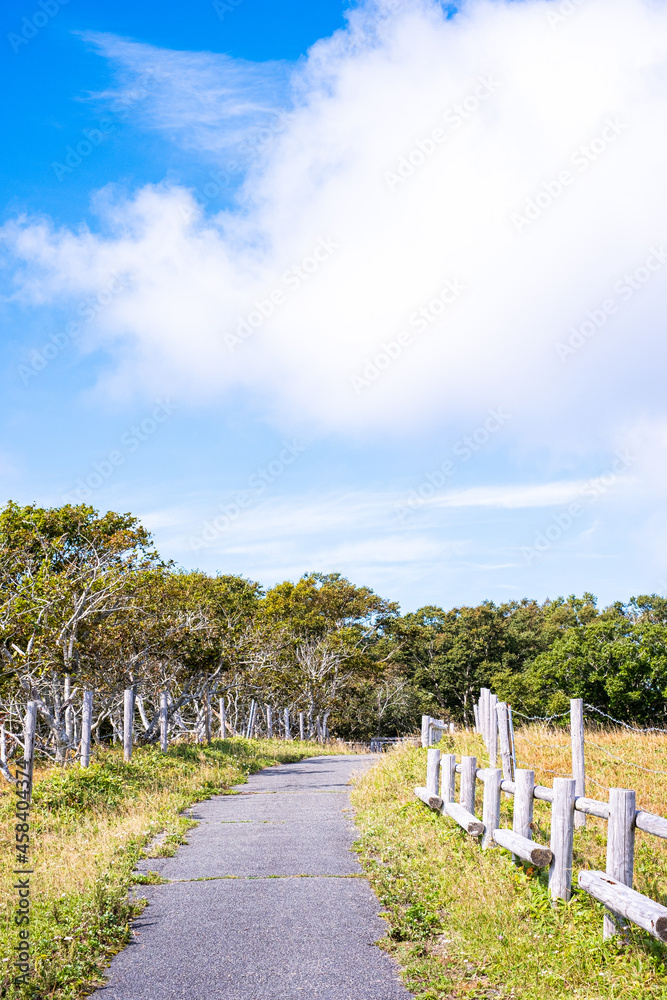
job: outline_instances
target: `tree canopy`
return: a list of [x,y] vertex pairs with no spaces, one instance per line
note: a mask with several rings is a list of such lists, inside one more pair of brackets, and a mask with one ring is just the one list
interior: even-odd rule
[[433,604],[402,615],[398,604],[336,573],[311,572],[264,590],[258,583],[236,575],[186,571],[160,559],[149,533],[132,514],[100,513],[86,504],[47,508],[10,502],[0,512],[0,696],[5,714],[33,697],[60,753],[72,744],[75,706],[84,686],[96,690],[96,735],[117,731],[119,695],[128,686],[135,688],[146,740],[154,739],[160,691],[169,690],[170,714],[198,727],[203,707],[223,698],[230,731],[241,731],[251,703],[304,714],[310,733],[318,718],[326,729],[349,739],[416,731],[421,712],[469,724],[480,686],[490,686],[518,709],[532,715],[549,715],[565,709],[570,697],[578,697],[624,721],[667,722],[667,599],[654,594],[637,596],[601,609],[592,593],[537,602],[533,599],[444,609]]

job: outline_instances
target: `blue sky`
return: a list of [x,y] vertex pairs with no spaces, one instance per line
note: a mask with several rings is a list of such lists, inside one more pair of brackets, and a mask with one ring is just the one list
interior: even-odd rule
[[334,0],[116,4],[22,0],[2,11],[5,157],[0,168],[5,207],[2,246],[2,439],[0,461],[3,499],[54,505],[69,499],[138,514],[154,532],[161,553],[186,567],[243,574],[268,585],[310,570],[338,571],[400,602],[404,609],[594,591],[603,602],[666,589],[664,319],[667,278],[667,210],[664,205],[667,5],[639,0],[589,0],[575,8],[553,0],[470,2],[454,13],[427,1],[371,0],[352,9]]

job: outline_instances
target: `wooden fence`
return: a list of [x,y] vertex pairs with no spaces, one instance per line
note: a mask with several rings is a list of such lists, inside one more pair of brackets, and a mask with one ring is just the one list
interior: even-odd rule
[[[4,723],[0,727],[0,770],[7,781],[14,782],[8,763],[11,752],[8,748],[8,738],[23,751],[21,758],[31,785],[35,750],[39,747],[38,734],[38,702],[29,700],[26,707],[21,738],[8,731]],[[299,712],[291,719],[289,709],[281,710],[276,718],[272,705],[265,704],[262,728],[269,738],[276,736],[289,740],[293,738],[292,723],[297,723],[300,740],[313,736],[321,742],[329,738],[326,717],[307,721],[304,712]],[[210,742],[212,735],[212,715],[217,715],[219,722],[219,737],[243,735],[249,739],[257,732],[260,714],[257,701],[252,700],[242,733],[237,733],[227,720],[225,700],[221,697],[219,701],[219,711],[214,713],[209,698],[204,699],[202,716],[203,726],[198,735],[203,741]],[[86,768],[90,765],[94,701],[94,691],[86,690],[82,694],[79,740],[74,731],[74,722],[72,710],[67,708],[66,727],[77,751],[73,759],[78,759],[81,767]],[[122,731],[121,735],[125,762],[130,762],[135,742],[134,725],[136,710],[136,689],[128,688],[123,693]],[[160,748],[166,752],[169,744],[170,729],[178,735],[180,731],[170,716],[169,692],[163,691],[160,696],[157,722]]]
[[[449,727],[426,716],[422,716],[422,746],[428,747],[426,785],[415,789],[416,796],[428,806],[453,820],[472,836],[480,839],[483,850],[498,846],[537,867],[549,867],[549,888],[552,900],[571,898],[574,830],[585,823],[587,814],[607,821],[606,871],[580,871],[577,885],[605,906],[603,929],[605,939],[623,931],[628,920],[647,931],[663,943],[667,943],[667,908],[632,889],[636,829],[667,840],[667,819],[636,808],[635,791],[612,787],[606,803],[585,796],[583,700],[571,700],[570,725],[572,752],[572,777],[554,777],[553,787],[536,785],[534,770],[517,768],[511,707],[483,688],[475,708],[476,729],[482,736],[490,758],[489,768],[477,768],[477,757],[446,754],[431,746],[436,733]],[[532,839],[534,799],[551,803],[551,829],[549,846],[536,844]],[[514,798],[512,830],[500,828],[500,808],[502,792]],[[484,784],[482,818],[475,816],[476,781]],[[459,798],[456,802],[456,778],[459,774]]]

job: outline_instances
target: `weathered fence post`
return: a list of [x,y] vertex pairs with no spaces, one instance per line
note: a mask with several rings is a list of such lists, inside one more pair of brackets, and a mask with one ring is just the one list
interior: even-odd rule
[[513,769],[513,772],[516,773],[517,767],[516,753],[514,732],[513,719],[513,713],[511,705],[508,704],[508,722]]
[[90,763],[91,735],[92,725],[93,703],[93,694],[92,690],[86,690],[83,694],[82,723],[81,728],[81,745],[80,764],[82,768],[87,768]]
[[266,716],[267,730],[267,734],[268,738],[273,738],[273,725],[272,708],[269,704],[265,705]]
[[26,708],[26,713],[24,723],[24,753],[23,758],[24,764],[23,771],[25,776],[23,781],[27,782],[27,796],[30,800],[32,793],[33,772],[34,766],[34,748],[36,732],[37,714],[37,703],[34,701],[28,701]]
[[553,783],[554,796],[551,813],[551,827],[550,848],[554,857],[550,865],[549,882],[550,894],[553,900],[560,898],[569,901],[571,894],[574,821],[574,802],[576,795],[575,780],[556,776]]
[[256,704],[254,699],[252,699],[250,707],[248,721],[246,731],[246,739],[251,739],[254,724],[255,712],[255,708]]
[[532,829],[534,802],[535,772],[527,769],[517,769],[515,773],[515,787],[513,817],[513,831],[528,840],[532,840]]
[[3,722],[0,726],[0,762],[5,768],[7,765],[7,751],[6,730],[5,725]]
[[290,729],[290,723],[289,710],[286,708],[284,711],[284,735],[286,740],[291,740]]
[[226,713],[224,697],[220,697],[219,700],[220,731],[221,738],[224,739],[226,738]]
[[[607,851],[606,874],[632,889],[633,879],[635,834],[636,798],[635,791],[612,787],[609,794],[609,813],[607,835]],[[608,938],[623,930],[626,922],[611,910],[606,910],[604,916],[603,937]]]
[[475,800],[476,782],[477,758],[472,756],[461,756],[461,763],[460,798],[459,799],[461,806],[471,814],[475,815]]
[[[584,730],[583,699],[571,699],[570,706],[571,749],[572,753],[572,774],[576,784],[576,797],[585,796],[585,763]],[[586,814],[576,811],[574,821],[575,827],[582,827],[586,825]]]
[[428,747],[430,742],[430,727],[431,717],[427,715],[422,715],[421,728],[421,744],[422,748]]
[[476,733],[481,733],[480,725],[480,721],[478,704],[474,702],[473,706],[474,724],[474,729]]
[[168,692],[164,689],[160,695],[159,725],[160,735],[160,743],[162,752],[167,752],[168,748]]
[[503,776],[504,780],[513,781],[513,776],[512,757],[510,741],[509,726],[508,707],[505,702],[500,702],[496,708],[500,747],[501,761]]
[[455,729],[455,723],[450,721],[449,726],[449,730],[450,734],[454,734],[456,730]]
[[482,839],[482,848],[486,849],[493,844],[493,836],[494,830],[498,829],[500,824],[500,812],[502,769],[490,768],[485,770],[483,806],[483,815],[484,831]]
[[124,758],[125,762],[129,762],[132,756],[133,740],[134,693],[134,688],[129,688],[124,690],[123,740]]
[[[73,742],[74,738],[73,713],[71,705],[65,709],[65,729],[68,740]],[[66,673],[64,681],[64,700],[66,703],[69,699],[71,694],[71,676]]]
[[435,796],[439,796],[440,772],[440,750],[436,748],[432,748],[427,750],[427,768],[426,787],[429,794]]
[[440,796],[444,802],[455,802],[455,786],[456,764],[456,756],[453,754],[446,754],[441,756],[441,785]]
[[490,692],[488,688],[482,688],[480,691],[480,697],[478,705],[480,729],[485,745],[488,749],[489,740],[488,733],[488,722],[489,700]]
[[204,738],[206,743],[210,745],[211,739],[211,708],[210,693],[207,687],[203,695],[204,721]]
[[489,736],[488,749],[490,761],[490,766],[493,770],[496,768],[498,752],[498,722],[496,708],[498,701],[497,695],[489,694]]
[[[527,769],[515,769],[514,774],[515,788],[513,810],[513,832],[527,839],[532,841],[532,830],[534,803],[535,772]],[[516,863],[521,860],[517,855],[513,854],[513,858]]]
[[304,713],[302,710],[299,714],[299,722],[300,740],[304,742]]

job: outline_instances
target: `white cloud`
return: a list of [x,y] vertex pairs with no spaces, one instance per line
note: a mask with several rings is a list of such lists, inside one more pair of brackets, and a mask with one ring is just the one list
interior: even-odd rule
[[[107,191],[100,197],[101,233],[61,230],[24,220],[6,228],[6,238],[22,266],[17,272],[18,294],[37,303],[95,292],[113,272],[128,275],[129,288],[101,314],[91,342],[117,348],[118,364],[109,388],[173,389],[194,399],[215,398],[238,388],[253,395],[276,422],[359,434],[385,427],[396,433],[481,412],[501,398],[512,402],[514,433],[529,443],[541,438],[582,451],[610,444],[646,397],[662,408],[663,323],[667,262],[626,302],[613,285],[640,266],[667,233],[664,179],[667,169],[667,6],[644,0],[589,0],[559,26],[549,24],[547,0],[470,2],[448,20],[433,2],[368,4],[350,15],[350,28],[318,43],[294,72],[289,101],[283,88],[285,66],[255,67],[208,53],[167,53],[123,40],[93,39],[116,64],[126,93],[149,64],[161,82],[141,107],[150,124],[208,156],[238,142],[281,102],[289,114],[283,131],[260,149],[239,196],[238,208],[204,219],[186,190],[147,186],[126,202]],[[562,360],[554,348],[611,297],[620,308],[572,359]],[[409,320],[442,290],[446,278],[464,283],[467,290],[421,333]],[[285,296],[253,334],[230,351],[224,339],[276,289]],[[294,288],[283,276],[311,255],[321,237],[340,245]],[[429,136],[439,127],[448,137],[418,166],[405,165]],[[351,381],[376,362],[387,369],[357,394]],[[536,198],[538,218],[520,227],[512,222]],[[413,333],[410,346],[395,345],[402,330]],[[556,180],[565,169],[572,181]]]
[[438,496],[424,502],[440,507],[484,507],[520,509],[524,508],[557,506],[571,502],[579,498],[587,485],[586,481],[568,482],[559,482],[538,484],[478,487],[449,493]]

